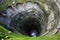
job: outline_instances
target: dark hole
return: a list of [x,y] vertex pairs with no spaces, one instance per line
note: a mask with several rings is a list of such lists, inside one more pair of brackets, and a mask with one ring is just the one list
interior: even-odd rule
[[34,17],[30,18],[29,18],[23,21],[23,25],[22,29],[23,29],[26,35],[31,36],[38,36],[40,33],[41,29],[39,21],[37,18],[32,18]]

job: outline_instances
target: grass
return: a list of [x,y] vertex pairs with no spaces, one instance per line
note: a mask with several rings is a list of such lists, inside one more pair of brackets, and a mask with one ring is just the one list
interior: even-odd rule
[[58,33],[54,35],[41,36],[35,37],[30,37],[26,36],[19,34],[21,35],[13,33],[7,30],[1,26],[0,27],[0,40],[60,40],[60,33]]

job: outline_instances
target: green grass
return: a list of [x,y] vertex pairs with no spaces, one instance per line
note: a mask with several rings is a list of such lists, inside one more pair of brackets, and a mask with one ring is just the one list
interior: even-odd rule
[[19,34],[16,34],[11,32],[7,30],[1,26],[0,27],[0,40],[60,40],[60,33],[58,33],[54,35],[41,36],[35,37],[30,37]]

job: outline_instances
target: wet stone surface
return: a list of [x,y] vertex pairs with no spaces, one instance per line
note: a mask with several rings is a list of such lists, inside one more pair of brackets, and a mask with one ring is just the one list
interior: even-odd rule
[[[28,36],[39,36],[40,35],[41,36],[41,35],[51,34],[52,35],[52,34],[55,34],[58,30],[60,27],[57,26],[60,26],[59,24],[60,24],[60,21],[59,20],[60,18],[59,17],[60,17],[60,12],[59,13],[60,9],[59,9],[60,7],[59,7],[60,5],[59,2],[53,1],[52,0],[50,1],[49,0],[47,2],[49,2],[51,4],[51,6],[48,5],[40,2],[40,4],[37,2],[28,1],[24,3],[17,3],[18,4],[10,5],[7,7],[7,9],[5,10],[5,12],[2,12],[0,11],[0,23],[6,25],[5,28],[13,32],[19,34],[20,33]],[[0,0],[0,4],[2,4],[5,0]],[[55,28],[53,30],[50,29]],[[51,8],[51,7],[53,7]],[[54,8],[52,9],[52,8]],[[53,10],[55,10],[53,11]],[[43,9],[44,8],[44,9]],[[59,9],[59,10],[58,9]],[[3,25],[2,25],[3,26]],[[58,27],[58,28],[57,27]]]

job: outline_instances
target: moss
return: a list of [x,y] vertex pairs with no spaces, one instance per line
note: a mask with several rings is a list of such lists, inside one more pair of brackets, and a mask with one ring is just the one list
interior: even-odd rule
[[18,2],[24,3],[26,0],[7,0],[1,5],[0,6],[0,10],[6,10],[7,6],[9,5],[13,5],[13,1],[14,3],[15,1],[14,5],[15,4]]
[[[8,40],[59,40],[60,38],[60,33],[58,33],[54,35],[41,36],[35,37],[29,37],[21,35],[16,34],[11,32],[9,34],[9,31],[8,31],[4,28],[1,26],[0,27],[0,39],[3,40],[1,39]],[[3,34],[4,32],[4,36]],[[1,32],[1,30],[2,30],[2,31]]]

